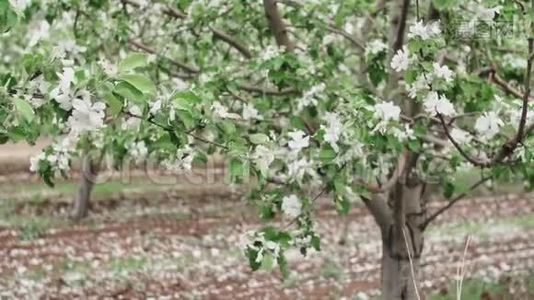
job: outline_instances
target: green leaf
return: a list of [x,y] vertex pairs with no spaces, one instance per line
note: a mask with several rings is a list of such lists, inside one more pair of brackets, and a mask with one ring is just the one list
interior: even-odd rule
[[146,99],[142,92],[129,83],[124,81],[118,83],[115,87],[113,91],[114,93],[119,95],[126,99],[135,103],[138,104],[142,105],[146,103]]
[[323,145],[323,146],[320,151],[320,158],[322,162],[326,163],[330,163],[337,155],[330,145]]
[[188,130],[194,127],[196,123],[195,120],[190,112],[185,110],[177,110],[176,113],[181,121],[182,121],[184,125]]
[[281,272],[284,279],[287,279],[289,276],[290,275],[287,261],[283,252],[284,251],[280,251],[279,255],[277,259],[278,265],[279,263],[279,268]]
[[235,124],[229,121],[222,121],[218,123],[217,124],[217,125],[219,128],[224,134],[231,135],[236,132],[236,129]]
[[336,199],[336,205],[338,212],[342,215],[347,215],[349,212],[351,207],[351,203],[350,202],[346,197],[342,196],[337,196]]
[[269,142],[269,137],[266,135],[262,133],[258,133],[254,134],[251,134],[249,137],[250,142],[254,144],[265,144]]
[[446,182],[444,187],[443,188],[443,194],[446,199],[450,199],[454,193],[455,189],[455,185],[451,182]]
[[445,10],[457,7],[459,1],[457,0],[433,0],[433,3],[436,9],[441,10]]
[[34,117],[34,113],[33,109],[30,104],[26,101],[22,99],[18,98],[14,98],[14,104],[17,111],[24,119],[30,122],[32,121]]
[[126,75],[122,75],[119,79],[123,80],[131,85],[141,92],[145,94],[155,94],[156,92],[156,88],[153,82],[148,78],[142,75],[136,74],[128,74]]
[[261,266],[261,261],[259,262],[257,262],[258,251],[250,248],[247,248],[246,252],[246,256],[248,257],[250,268],[254,271],[258,270]]
[[116,117],[120,115],[122,111],[123,106],[124,106],[123,102],[119,99],[112,93],[109,92],[104,95],[104,98],[111,111],[112,115]]
[[174,99],[175,104],[177,104],[177,107],[180,108],[188,109],[194,105],[194,104],[198,104],[202,102],[202,99],[193,92],[189,91],[182,91],[184,92],[179,92],[175,94]]
[[321,242],[319,237],[315,235],[311,238],[311,242],[310,243],[313,248],[317,251],[320,251],[321,249]]
[[132,53],[127,57],[119,63],[119,70],[120,72],[124,72],[132,70],[137,68],[146,66],[148,63],[146,55],[141,53]]

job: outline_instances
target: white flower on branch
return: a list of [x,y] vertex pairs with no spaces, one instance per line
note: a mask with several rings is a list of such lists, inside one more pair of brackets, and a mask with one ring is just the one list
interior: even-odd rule
[[296,182],[301,183],[306,175],[309,175],[313,180],[317,178],[318,175],[313,166],[313,162],[303,158],[299,160],[291,162],[287,167],[288,168],[287,175],[285,177],[288,181],[292,181]]
[[89,99],[73,99],[73,107],[74,109],[71,116],[69,117],[68,122],[71,129],[75,134],[90,131],[96,130],[104,126],[105,108],[105,104],[102,102],[91,103]]
[[423,24],[423,21],[417,21],[416,23],[410,26],[410,31],[408,34],[408,38],[413,38],[418,37],[422,39],[423,40],[427,40],[435,37],[442,33],[441,32],[441,31],[439,22],[433,22],[426,25]]
[[259,146],[256,146],[255,150],[251,157],[256,166],[264,176],[266,176],[269,169],[270,164],[274,161],[275,157],[273,151],[262,145],[257,145]]
[[242,116],[244,120],[251,120],[255,119],[257,120],[261,120],[264,118],[259,114],[258,110],[251,104],[249,103],[243,106]]
[[149,103],[150,108],[149,112],[151,115],[155,115],[159,112],[161,111],[162,105],[162,100],[159,99],[154,102]]
[[411,85],[406,85],[406,90],[408,91],[409,95],[412,99],[415,99],[420,92],[425,92],[429,90],[430,89],[430,85],[432,82],[432,76],[429,74],[421,73],[417,78]]
[[401,49],[399,49],[393,57],[391,61],[391,66],[395,71],[399,72],[407,70],[409,65],[409,51],[406,45]]
[[31,23],[27,34],[29,40],[28,45],[28,46],[32,47],[36,45],[39,41],[48,37],[49,35],[50,28],[50,24],[45,20],[41,20],[39,21]]
[[281,210],[288,216],[292,218],[296,218],[297,217],[301,214],[302,206],[302,205],[299,198],[295,195],[291,195],[289,196],[285,196],[282,201]]
[[379,103],[374,105],[374,118],[380,120],[380,121],[373,130],[373,132],[376,131],[383,133],[386,131],[388,123],[392,120],[394,121],[399,120],[401,109],[396,105],[392,102],[385,102]]
[[128,148],[129,155],[138,163],[144,160],[146,157],[148,153],[148,149],[144,141],[140,141],[138,142],[132,143]]
[[454,72],[448,68],[449,67],[445,65],[441,66],[440,67],[439,63],[435,63],[433,64],[434,70],[434,76],[437,78],[441,78],[445,80],[448,83],[452,82],[454,74]]
[[330,145],[336,153],[339,151],[339,147],[337,144],[338,141],[342,132],[342,123],[338,114],[330,112],[327,112],[323,119],[326,121],[327,125],[321,125],[321,127],[325,132],[324,137],[324,141],[330,144]]
[[288,146],[292,151],[299,152],[300,150],[309,146],[309,139],[310,137],[305,134],[306,133],[300,130],[295,130],[297,131],[289,132],[288,135],[291,139],[288,142]]
[[467,132],[461,129],[457,128],[452,128],[452,130],[450,132],[451,136],[459,145],[468,144],[472,139],[471,135]]
[[28,5],[29,4],[27,0],[9,0],[10,5],[18,12],[22,13],[22,11],[24,11]]
[[377,39],[367,43],[367,44],[365,48],[365,55],[367,56],[371,55],[375,55],[386,50],[387,50],[387,45],[381,40]]
[[453,104],[443,95],[439,96],[437,92],[431,91],[424,100],[423,106],[426,112],[432,115],[440,114],[444,116],[451,116],[455,114],[455,110]]
[[317,104],[317,100],[319,97],[320,93],[324,92],[326,86],[323,82],[319,84],[314,86],[309,89],[308,91],[304,92],[303,96],[298,99],[297,100],[297,112],[298,112],[302,111],[305,107],[318,105]]
[[227,119],[239,119],[242,117],[237,114],[228,112],[228,109],[219,102],[218,101],[214,101],[211,107],[211,108],[216,116],[223,119],[229,118]]
[[477,119],[475,125],[475,130],[480,134],[482,139],[487,140],[491,139],[500,132],[500,127],[504,125],[503,121],[499,117],[495,112],[491,111],[484,114]]

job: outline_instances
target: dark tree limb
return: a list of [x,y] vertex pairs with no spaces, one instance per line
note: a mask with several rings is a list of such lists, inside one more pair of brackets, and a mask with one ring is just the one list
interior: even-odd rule
[[431,215],[425,219],[425,220],[421,225],[421,229],[423,230],[435,219],[449,209],[459,201],[463,199],[471,192],[490,179],[492,178],[490,177],[484,177],[471,186],[470,187],[468,191],[460,194],[454,198],[450,200],[447,204],[439,209]]
[[281,47],[285,47],[286,51],[291,52],[293,51],[295,47],[293,43],[289,38],[287,27],[283,20],[277,7],[277,0],[263,0],[264,9],[270,27],[273,32],[278,46]]
[[380,228],[382,232],[386,232],[389,227],[391,223],[392,217],[392,212],[388,205],[384,194],[376,194],[369,198],[362,197],[363,202],[369,211]]
[[131,45],[146,52],[150,54],[153,54],[164,58],[174,65],[187,71],[190,73],[199,73],[200,71],[198,68],[194,67],[167,57],[164,57],[158,53],[157,52],[157,51],[150,47],[138,41],[131,39],[130,38],[129,42]]
[[[225,42],[232,47],[239,51],[242,55],[248,59],[252,57],[251,53],[245,45],[240,42],[235,38],[221,30],[213,28],[210,29],[215,37]],[[173,18],[178,19],[183,19],[187,18],[187,14],[169,5],[167,5],[162,11],[162,13]],[[122,0],[123,3],[130,5],[137,8],[140,8],[139,4],[131,0]]]

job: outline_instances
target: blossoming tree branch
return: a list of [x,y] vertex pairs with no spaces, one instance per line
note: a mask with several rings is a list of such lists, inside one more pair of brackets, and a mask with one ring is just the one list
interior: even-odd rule
[[[247,198],[259,207],[260,218],[278,221],[245,235],[243,249],[252,269],[277,265],[285,276],[289,274],[284,251],[297,247],[303,255],[321,249],[321,238],[315,231],[315,201],[327,196],[343,215],[354,205],[363,201],[381,229],[383,244],[382,279],[384,299],[416,299],[421,297],[419,267],[425,229],[435,218],[485,182],[521,181],[530,189],[534,181],[534,99],[531,94],[532,78],[534,1],[418,0],[283,1],[197,0],[165,1],[127,0],[56,1],[0,0],[1,57],[0,80],[0,141],[4,142],[25,140],[33,144],[39,136],[52,136],[56,142],[31,159],[31,169],[52,186],[57,176],[68,176],[74,159],[85,156],[113,162],[112,167],[120,167],[125,160],[154,160],[171,172],[186,172],[215,153],[225,155],[234,184],[253,178],[256,183]],[[478,169],[481,180],[471,187],[456,179],[455,174]],[[441,193],[444,207],[431,215],[426,209],[431,194]],[[513,33],[498,34],[497,23],[513,25]]]

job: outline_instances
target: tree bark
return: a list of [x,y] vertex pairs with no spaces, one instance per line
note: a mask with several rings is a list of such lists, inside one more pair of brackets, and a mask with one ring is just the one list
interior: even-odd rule
[[77,197],[76,197],[73,205],[73,209],[71,217],[76,220],[80,220],[88,216],[89,206],[90,199],[92,190],[96,179],[97,173],[97,169],[94,165],[89,155],[84,155],[82,158],[82,162],[81,175]]
[[285,47],[286,51],[291,52],[294,50],[295,46],[289,37],[287,27],[283,20],[279,11],[278,12],[277,4],[275,0],[264,0],[263,3],[266,16],[268,20],[269,25],[274,34],[277,44],[281,47]]
[[[391,242],[387,238],[383,240],[383,246],[381,267],[382,277],[382,292],[384,300],[418,300],[418,293],[415,288],[417,284],[419,290],[418,274],[419,268],[419,257],[412,257],[411,263],[409,257],[403,257],[394,253],[391,248]],[[422,242],[422,235],[417,235],[421,240],[418,242]],[[412,275],[412,269],[415,276],[415,280]]]

